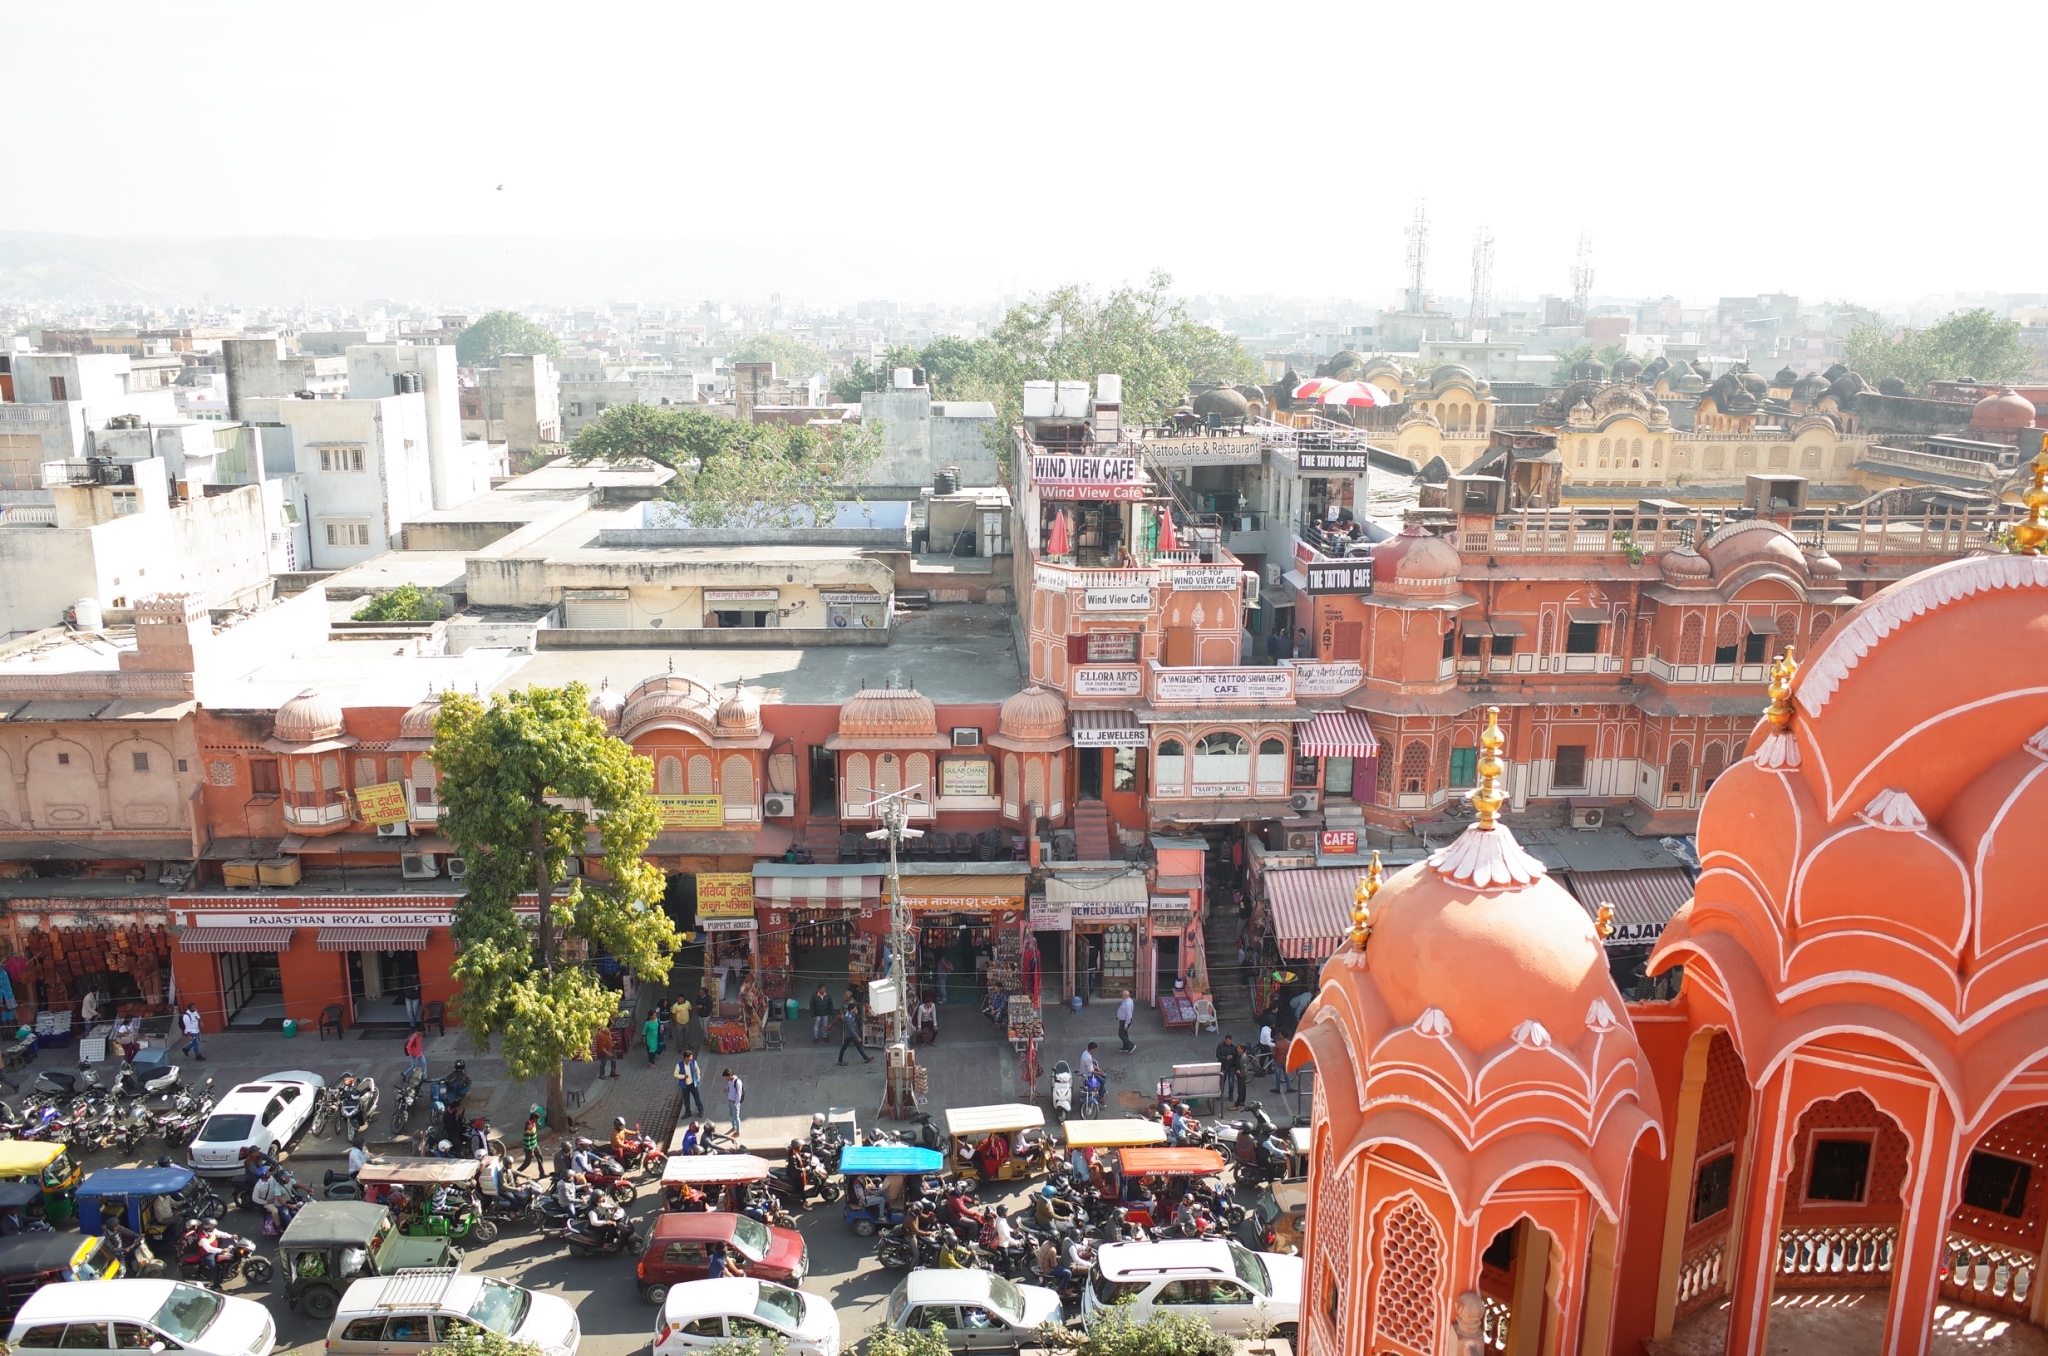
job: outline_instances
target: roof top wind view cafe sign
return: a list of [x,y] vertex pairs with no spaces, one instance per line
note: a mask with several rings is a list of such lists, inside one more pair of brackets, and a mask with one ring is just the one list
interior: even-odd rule
[[1042,496],[1055,499],[1098,500],[1135,500],[1149,497],[1151,490],[1137,455],[1120,453],[1100,454],[1041,453],[1032,456],[1031,478]]

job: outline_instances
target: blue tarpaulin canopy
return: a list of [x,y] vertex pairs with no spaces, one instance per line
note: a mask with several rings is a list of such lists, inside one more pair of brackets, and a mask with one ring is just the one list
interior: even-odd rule
[[944,1155],[935,1150],[899,1145],[876,1145],[872,1146],[849,1146],[841,1150],[839,1168],[840,1173],[879,1176],[941,1172],[945,1165]]
[[193,1171],[184,1167],[103,1168],[86,1176],[76,1189],[80,1229],[86,1233],[99,1233],[101,1226],[101,1197],[119,1196],[127,1198],[128,1224],[139,1229],[141,1208],[154,1196],[180,1194],[194,1179]]

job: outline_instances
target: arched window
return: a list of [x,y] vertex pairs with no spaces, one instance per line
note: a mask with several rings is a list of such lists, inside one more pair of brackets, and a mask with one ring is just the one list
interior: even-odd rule
[[1778,632],[1773,641],[1772,647],[1774,652],[1782,653],[1785,648],[1798,645],[1800,616],[1797,610],[1788,608],[1780,611],[1777,615]]
[[429,757],[421,756],[415,758],[412,765],[413,779],[416,787],[433,788],[438,785],[438,775]]
[[355,759],[355,786],[366,787],[378,782],[376,757],[366,756]]
[[1651,458],[1651,468],[1660,468],[1664,449],[1664,440],[1660,438],[1652,441]]
[[1018,818],[1021,792],[1020,771],[1018,755],[1011,753],[1006,755],[1003,767],[1003,816],[1014,820]]
[[1822,638],[1832,621],[1831,614],[1821,611],[1814,614],[1811,627],[1808,648],[1808,656],[1818,649]]
[[1161,741],[1154,756],[1154,776],[1155,790],[1162,794],[1178,795],[1184,793],[1186,774],[1186,760],[1184,747],[1179,740],[1169,738]]
[[1686,615],[1681,626],[1680,642],[1677,663],[1684,665],[1695,665],[1700,662],[1703,648],[1704,630],[1703,618],[1695,611]]
[[1374,1267],[1378,1277],[1374,1308],[1374,1350],[1383,1349],[1389,1342],[1419,1353],[1439,1350],[1442,1325],[1438,1305],[1440,1259],[1445,1251],[1440,1229],[1418,1199],[1409,1196],[1383,1217],[1376,1232]]
[[1689,743],[1680,741],[1673,743],[1667,761],[1666,778],[1667,794],[1684,795],[1689,792],[1691,773],[1691,753]]
[[1625,609],[1618,609],[1615,613],[1611,630],[1612,653],[1618,658],[1625,657],[1627,652],[1628,632],[1628,615]]
[[404,759],[400,756],[388,756],[385,760],[385,781],[393,783],[403,780]]
[[1740,625],[1736,614],[1732,611],[1723,611],[1717,626],[1714,661],[1715,665],[1731,665],[1737,662],[1740,645]]
[[1415,794],[1424,792],[1429,772],[1430,758],[1428,745],[1424,740],[1416,739],[1408,741],[1403,751],[1400,769],[1401,790],[1403,794]]
[[296,792],[310,794],[316,790],[316,773],[312,760],[306,759],[296,761],[294,775]]
[[1598,464],[1600,468],[1606,468],[1609,464],[1611,444],[1611,440],[1607,438],[1601,438],[1599,446],[1599,460]]
[[1770,447],[1768,455],[1768,465],[1774,469],[1789,468],[1791,448],[1781,445]]
[[674,756],[664,756],[659,759],[657,766],[657,793],[664,795],[683,795],[683,773],[681,760]]
[[872,781],[868,754],[856,752],[848,755],[845,762],[846,799],[849,807],[864,811],[872,799]]
[[1703,789],[1710,787],[1726,768],[1727,754],[1725,746],[1717,740],[1706,747],[1702,765]]
[[1801,463],[1802,469],[1819,469],[1822,463],[1821,452],[1818,446],[1808,446],[1801,449]]
[[1042,759],[1034,757],[1026,760],[1024,776],[1024,805],[1026,814],[1045,814],[1049,812],[1044,783],[1044,764]]
[[1288,758],[1286,742],[1274,737],[1268,737],[1260,742],[1255,773],[1257,794],[1277,794],[1286,791]]
[[913,799],[930,800],[932,792],[930,770],[931,760],[929,754],[921,752],[909,755],[905,761],[905,785],[910,791]]
[[1382,753],[1374,759],[1376,780],[1375,787],[1376,800],[1382,804],[1391,804],[1394,781],[1393,761],[1383,748]]
[[897,756],[890,752],[877,755],[875,789],[878,797],[899,791],[902,785],[902,765]]
[[743,755],[735,753],[724,758],[720,773],[720,793],[727,806],[736,805],[752,806],[755,802],[754,775],[751,761]]
[[1642,440],[1638,438],[1632,440],[1630,445],[1631,467],[1640,467],[1643,448]]
[[708,754],[693,754],[688,761],[688,793],[694,795],[706,795],[715,794],[712,760]]
[[1721,470],[1725,467],[1726,459],[1726,449],[1718,445],[1710,445],[1703,452],[1703,469],[1710,470]]
[[1633,725],[1623,726],[1621,742],[1621,756],[1624,760],[1636,758],[1638,745],[1638,728]]
[[1200,737],[1195,746],[1192,770],[1192,781],[1195,786],[1212,785],[1244,785],[1251,781],[1250,742],[1241,734],[1230,731],[1214,731]]
[[1546,610],[1542,615],[1539,625],[1538,655],[1549,655],[1555,651],[1555,613]]
[[1059,753],[1053,753],[1049,760],[1049,787],[1052,803],[1050,812],[1053,817],[1058,817],[1064,813],[1064,790],[1065,786],[1063,756]]
[[1753,467],[1756,463],[1756,447],[1745,445],[1740,448],[1738,454],[1737,465],[1742,468]]
[[342,784],[341,763],[335,756],[322,759],[321,768],[322,789],[330,791],[341,789]]
[[1576,465],[1581,468],[1587,467],[1588,463],[1590,440],[1583,438],[1578,441]]

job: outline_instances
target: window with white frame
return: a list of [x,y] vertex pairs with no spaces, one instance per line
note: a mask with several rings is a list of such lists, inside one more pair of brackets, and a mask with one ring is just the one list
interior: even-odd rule
[[113,516],[130,516],[140,512],[139,493],[134,490],[115,490],[111,492]]
[[365,468],[365,449],[361,447],[323,447],[319,451],[321,471],[335,472],[363,472]]
[[346,547],[366,547],[371,545],[370,523],[365,520],[349,521],[326,521],[324,525],[326,543],[331,546]]

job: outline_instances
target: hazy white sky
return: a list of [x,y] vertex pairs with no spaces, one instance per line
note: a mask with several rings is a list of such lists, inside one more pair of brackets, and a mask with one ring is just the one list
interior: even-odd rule
[[2030,163],[2042,120],[2026,62],[2048,33],[2048,5],[1643,4],[1237,5],[1094,3],[802,4],[443,3],[437,0],[149,5],[101,0],[14,0],[3,11],[13,163],[0,192],[0,229],[97,234],[407,236],[478,232],[673,240],[698,251],[729,241],[862,254],[900,297],[982,297],[1078,279],[1106,286],[1163,266],[1183,290],[1391,298],[1400,286],[1404,228],[1418,196],[1429,203],[1432,291],[1465,294],[1475,227],[1493,227],[1497,297],[1565,291],[1579,231],[1593,233],[1597,293],[1710,296],[1770,290],[1879,303],[1965,290],[2048,290],[2038,227],[2048,190]]

